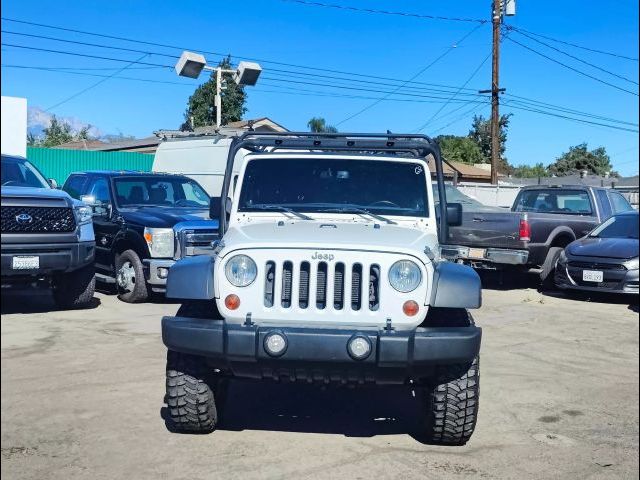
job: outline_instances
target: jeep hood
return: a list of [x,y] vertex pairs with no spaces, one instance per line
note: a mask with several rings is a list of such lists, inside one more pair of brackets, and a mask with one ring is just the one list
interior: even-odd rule
[[288,220],[279,222],[275,221],[232,226],[224,236],[225,253],[241,249],[254,248],[280,248],[326,250],[351,250],[394,253],[395,252],[417,256],[424,259],[424,251],[427,246],[435,253],[437,242],[436,235],[413,228],[394,225],[367,223],[350,223]]

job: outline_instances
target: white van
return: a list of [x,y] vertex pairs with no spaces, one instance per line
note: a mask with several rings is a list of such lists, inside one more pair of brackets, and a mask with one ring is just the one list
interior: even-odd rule
[[[170,138],[160,143],[155,154],[151,171],[181,174],[187,176],[197,181],[207,192],[211,197],[219,197],[224,179],[228,151],[233,137],[217,135],[211,136],[180,138]],[[233,189],[241,161],[246,152],[242,151],[237,154],[233,170],[233,180],[230,190],[232,195]]]

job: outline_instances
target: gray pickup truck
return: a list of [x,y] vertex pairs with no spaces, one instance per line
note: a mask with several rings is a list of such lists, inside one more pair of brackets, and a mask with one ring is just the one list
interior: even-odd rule
[[73,199],[65,192],[52,188],[39,171],[26,158],[2,155],[1,168],[1,288],[9,288],[20,285],[42,284],[52,287],[54,300],[59,308],[77,308],[89,306],[94,294],[94,264],[95,246],[91,209],[83,203]]
[[441,253],[445,258],[479,268],[497,269],[507,267],[518,267],[540,275],[541,282],[547,283],[553,279],[553,272],[557,259],[564,247],[576,239],[582,237],[611,215],[633,209],[627,200],[618,192],[611,189],[581,185],[571,185],[551,186],[538,185],[523,187],[518,194],[511,209],[501,211],[497,208],[485,209],[465,208],[462,226],[449,228],[449,243],[441,247]]

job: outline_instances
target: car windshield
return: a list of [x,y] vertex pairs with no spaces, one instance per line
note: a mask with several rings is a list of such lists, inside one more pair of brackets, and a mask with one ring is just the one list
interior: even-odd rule
[[618,215],[610,218],[591,232],[590,237],[607,238],[624,238],[639,239],[639,215]]
[[238,210],[243,212],[273,210],[277,207],[286,207],[298,212],[328,212],[351,213],[424,217],[428,216],[427,179],[423,163],[407,161],[361,160],[337,158],[259,158],[248,161],[240,195]]
[[592,210],[591,201],[587,192],[583,190],[551,189],[535,189],[531,190],[523,190],[519,196],[512,210],[518,212],[534,212],[560,214],[587,215],[592,215]]
[[147,177],[138,176],[118,178],[114,180],[117,204],[121,207],[142,206],[177,207],[192,208],[208,208],[210,199],[208,195],[198,183],[186,177],[151,176]]
[[23,158],[2,155],[1,160],[1,186],[8,186],[46,188],[50,188],[49,184],[39,171],[27,160]]

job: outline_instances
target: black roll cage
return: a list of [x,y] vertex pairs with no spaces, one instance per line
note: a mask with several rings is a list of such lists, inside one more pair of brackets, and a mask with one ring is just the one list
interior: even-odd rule
[[417,158],[421,158],[428,162],[427,156],[432,155],[435,162],[440,208],[439,226],[438,230],[440,243],[446,243],[448,236],[447,207],[442,162],[438,144],[428,136],[419,134],[403,134],[387,133],[383,134],[347,133],[280,132],[246,132],[232,140],[228,154],[220,202],[221,208],[219,222],[219,230],[222,236],[228,228],[226,206],[235,157],[241,148],[254,152],[273,152],[279,150],[299,150],[362,153],[370,155],[383,154]]

